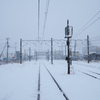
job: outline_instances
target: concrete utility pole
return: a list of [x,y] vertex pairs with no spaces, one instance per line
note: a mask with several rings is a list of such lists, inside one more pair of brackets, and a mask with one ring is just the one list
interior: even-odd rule
[[37,51],[35,51],[35,58],[37,62]]
[[8,53],[9,45],[9,41],[8,43],[9,38],[7,38],[7,54],[6,63],[8,63]]
[[49,51],[48,49],[47,56],[48,62],[49,60]]
[[89,64],[89,36],[87,34],[87,50],[88,62]]
[[29,47],[29,61],[31,61],[31,47]]
[[22,64],[22,39],[20,39],[20,64]]
[[51,64],[53,64],[53,39],[51,37]]
[[68,74],[70,74],[70,62],[69,59],[70,61],[69,54],[69,47],[70,43],[69,40],[69,36],[67,41],[68,51]]

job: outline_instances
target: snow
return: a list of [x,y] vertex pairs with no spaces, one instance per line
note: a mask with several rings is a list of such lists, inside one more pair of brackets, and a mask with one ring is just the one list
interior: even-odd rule
[[[23,62],[23,64],[14,63],[12,64],[0,65],[0,100],[37,100],[37,94],[41,93],[40,94],[40,99],[43,100],[65,100],[61,92],[56,85],[47,71],[45,67],[46,66],[58,83],[68,98],[70,100],[100,100],[100,80],[89,76],[81,72],[84,72],[100,78],[100,75],[95,75],[97,74],[91,72],[95,72],[100,74],[100,62],[91,62],[88,64],[87,62],[79,61],[73,61],[72,65],[71,66],[71,70],[72,70],[70,75],[67,74],[67,62],[63,60],[54,60],[52,65],[51,62],[51,61],[41,60],[39,61]],[[40,92],[38,92],[38,81],[39,69],[39,65],[40,67]]]

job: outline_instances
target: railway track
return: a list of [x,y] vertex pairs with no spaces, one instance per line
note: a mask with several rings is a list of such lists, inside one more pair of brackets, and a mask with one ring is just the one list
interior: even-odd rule
[[[90,68],[90,65],[78,64],[77,63],[74,64],[81,65],[81,67],[83,66],[83,68],[80,68],[80,66],[76,67],[77,70],[80,72],[91,77],[100,80],[100,73],[98,72],[93,71],[91,69],[87,69],[86,67],[88,67],[89,66],[89,68]],[[92,66],[91,68],[96,68]],[[75,67],[75,66],[74,66]],[[85,68],[84,68],[85,67]]]
[[96,69],[100,69],[100,67],[98,66],[89,65],[85,64],[75,63],[73,64],[81,65],[87,67],[93,68]]
[[[59,84],[51,73],[45,65],[43,63],[43,67],[41,64],[41,66],[39,65],[38,81],[38,89],[37,100],[54,100],[52,99],[56,100],[55,99],[58,98],[57,100],[59,99],[60,100],[70,100],[68,98],[62,89]],[[52,88],[52,91],[55,91],[55,88],[57,92],[58,91],[57,93],[53,94],[52,92],[47,94],[48,90],[49,92],[48,88],[50,88],[50,92]],[[47,98],[48,96],[49,98],[52,94],[53,99]],[[45,84],[45,90],[44,88],[43,84],[44,86]],[[47,85],[50,85],[50,87],[48,86],[47,88]],[[45,78],[45,81],[42,80]],[[47,91],[45,91],[46,88]],[[59,93],[59,95],[56,94]],[[45,77],[44,75],[45,72]],[[47,97],[45,96],[48,95]],[[40,89],[41,87],[41,91]],[[60,95],[60,98],[59,97]],[[55,97],[57,98],[54,98]]]
[[80,68],[82,70],[84,70],[95,74],[100,76],[100,73],[99,73],[92,71]]
[[46,69],[50,75],[57,86],[61,92],[62,92],[65,99],[66,100],[68,100],[68,98],[60,86],[56,80],[50,72],[45,65],[44,65]]
[[88,73],[78,70],[80,72],[93,78],[100,80],[100,78],[97,77]]
[[37,100],[40,100],[40,65],[39,63],[39,67],[38,80],[38,89]]

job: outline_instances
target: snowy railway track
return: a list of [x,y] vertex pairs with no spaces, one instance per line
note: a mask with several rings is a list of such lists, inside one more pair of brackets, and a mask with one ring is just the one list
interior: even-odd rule
[[56,80],[50,72],[47,67],[43,64],[49,74],[56,85],[63,95],[63,96],[65,99],[66,100],[70,100],[68,98],[60,86]]
[[[53,100],[48,98],[48,99],[46,98],[46,99],[44,99],[45,98],[45,95],[43,94],[43,92],[46,93],[46,91],[44,91],[44,89],[43,89],[43,85],[45,83],[45,85],[49,85],[44,82],[43,79],[45,79],[46,81],[48,82],[48,80],[46,80],[46,79],[49,79],[50,83],[49,84],[50,84],[50,86],[53,86],[53,87],[51,87],[53,90],[52,91],[55,91],[54,88],[57,89],[56,91],[60,90],[60,94],[58,95],[56,94],[49,93],[49,95],[47,94],[48,96],[47,97],[49,97],[49,95],[52,95],[52,97],[55,95],[56,98],[52,98],[55,99],[58,98],[57,100],[59,99],[59,100],[68,100],[68,98],[67,97],[66,94],[63,92],[62,88],[60,86],[54,77],[53,77],[53,75],[50,73],[50,71],[47,69],[47,67],[43,64],[44,68],[39,64],[39,72],[38,72],[38,93],[37,93],[37,100]],[[46,77],[44,77],[44,72]],[[60,98],[59,98],[59,95],[60,95]],[[42,68],[40,68],[41,66]],[[40,90],[40,88],[42,89]],[[42,95],[40,96],[40,95]],[[48,74],[48,75],[47,75]],[[49,87],[50,88],[50,87]],[[48,89],[48,88],[47,88]],[[57,88],[58,88],[58,89]],[[48,90],[47,90],[48,91]],[[59,92],[58,92],[59,93]],[[58,97],[57,96],[58,96]],[[61,98],[61,99],[60,99]]]
[[96,69],[100,69],[100,66],[89,65],[85,64],[81,63],[83,64],[78,63],[74,63],[74,64],[81,65],[87,67]]
[[[94,72],[94,69],[90,69],[92,68],[96,68],[90,65],[80,64],[75,63],[75,64],[79,65],[76,67],[76,71],[77,70],[82,73],[96,79],[100,80],[100,76],[99,69],[97,71],[97,67]],[[80,68],[79,64],[80,65],[82,66]],[[75,66],[74,65],[74,67],[75,67]],[[91,66],[91,67],[90,68],[90,66]],[[89,67],[89,68],[88,69],[88,67]],[[93,71],[92,72],[92,70],[93,70]]]
[[88,70],[80,68],[82,70],[84,70],[95,74],[100,76],[100,73],[95,72]]
[[90,74],[86,72],[84,72],[80,70],[77,70],[80,72],[93,78],[100,80],[100,78],[99,78],[96,76]]
[[37,100],[40,100],[40,65],[39,63],[39,68],[38,81],[38,89]]

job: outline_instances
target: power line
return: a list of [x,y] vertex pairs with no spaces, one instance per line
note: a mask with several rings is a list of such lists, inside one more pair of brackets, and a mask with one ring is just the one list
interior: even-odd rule
[[74,38],[81,34],[83,33],[81,32],[83,32],[91,26],[100,19],[100,17],[98,18],[85,28],[74,37]]
[[98,38],[100,39],[100,35],[92,38],[90,38],[90,40],[94,40]]
[[[81,34],[83,32],[87,29],[97,21],[100,19],[100,17],[99,17],[89,25],[88,25],[100,13],[100,11],[98,12],[78,31],[74,37],[74,38]],[[88,25],[88,26],[87,25]],[[87,26],[87,27],[86,26]]]
[[39,28],[40,24],[39,26],[40,22],[40,0],[38,0],[38,42],[39,40]]
[[4,51],[7,44],[6,43],[0,55],[0,57],[1,57]]
[[46,5],[45,16],[43,29],[42,39],[43,41],[45,30],[46,24],[48,11],[50,0],[48,0],[47,2],[46,0]]

